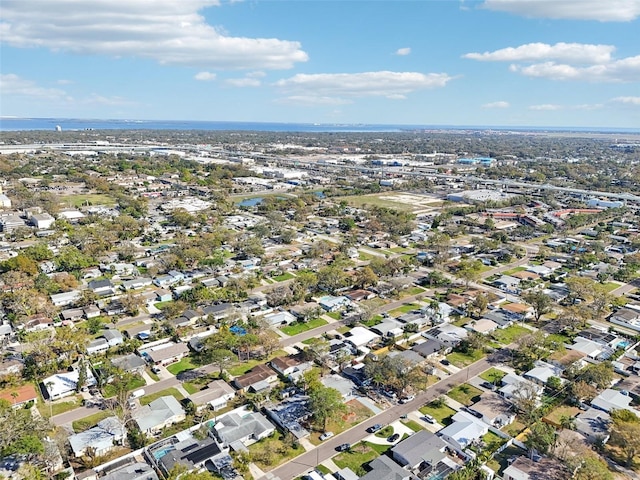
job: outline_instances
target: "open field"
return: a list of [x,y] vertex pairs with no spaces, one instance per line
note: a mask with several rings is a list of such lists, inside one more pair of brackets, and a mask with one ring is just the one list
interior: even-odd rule
[[384,193],[356,196],[336,197],[337,201],[343,200],[352,206],[361,207],[364,205],[373,206],[386,207],[409,212],[431,208],[439,208],[442,204],[441,200],[431,196],[425,195],[395,192],[382,192]]
[[115,204],[115,200],[111,196],[102,194],[78,194],[76,195],[65,195],[60,198],[61,202],[66,206],[76,207],[98,205],[105,205],[110,206]]

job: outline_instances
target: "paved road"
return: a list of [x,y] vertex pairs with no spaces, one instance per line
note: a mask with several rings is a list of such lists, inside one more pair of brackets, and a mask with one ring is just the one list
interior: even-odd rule
[[57,426],[61,426],[66,424],[70,424],[74,421],[79,420],[90,415],[94,414],[100,410],[96,408],[79,407],[73,410],[51,417],[51,421]]
[[[417,395],[415,400],[403,405],[396,405],[374,416],[352,428],[326,441],[316,448],[301,455],[282,465],[270,473],[283,480],[296,478],[326,460],[336,455],[335,447],[344,443],[355,444],[370,434],[365,430],[377,423],[388,424],[398,419],[403,415],[415,410],[424,404],[428,403],[457,385],[463,383],[470,378],[477,375],[490,367],[495,361],[487,359],[482,359],[470,366],[436,383],[423,392]],[[266,480],[269,476],[263,476],[261,480]]]

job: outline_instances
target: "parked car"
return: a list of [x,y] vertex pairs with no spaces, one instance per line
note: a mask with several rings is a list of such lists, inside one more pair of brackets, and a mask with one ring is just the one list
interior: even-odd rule
[[401,436],[397,433],[395,433],[393,434],[387,438],[388,442],[392,443],[397,441],[400,437]]
[[329,432],[325,432],[318,438],[322,441],[324,441],[334,436],[334,433],[330,431]]
[[436,422],[435,418],[430,415],[426,414],[424,415],[423,415],[422,419],[427,422],[433,424],[437,423]]
[[374,433],[382,429],[383,427],[383,425],[379,424],[375,424],[367,429],[367,432],[372,433]]
[[406,397],[405,397],[400,400],[400,403],[404,404],[409,402],[415,399],[415,397],[414,395],[410,395]]
[[440,360],[440,362],[442,365],[449,366],[450,364],[449,359],[448,361],[445,357],[445,359]]
[[350,449],[350,445],[349,443],[345,443],[336,447],[336,450],[340,452],[349,450]]
[[496,386],[492,383],[487,381],[485,381],[480,384],[481,387],[494,391],[496,390]]

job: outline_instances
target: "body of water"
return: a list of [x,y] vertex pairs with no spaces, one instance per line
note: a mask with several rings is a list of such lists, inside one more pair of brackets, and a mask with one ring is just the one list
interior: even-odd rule
[[578,132],[622,133],[639,133],[640,129],[636,128],[574,127],[532,127],[424,125],[372,124],[328,124],[306,123],[242,122],[206,121],[140,120],[121,120],[54,118],[24,118],[0,117],[0,131],[17,131],[40,130],[55,131],[58,126],[64,131],[95,130],[193,130],[216,131],[261,131],[284,132],[395,132],[425,130],[483,130],[555,132],[569,131]]

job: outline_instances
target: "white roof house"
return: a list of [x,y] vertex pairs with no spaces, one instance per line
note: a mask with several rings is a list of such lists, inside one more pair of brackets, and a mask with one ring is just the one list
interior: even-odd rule
[[630,406],[632,399],[629,395],[626,395],[619,391],[611,389],[606,389],[591,401],[591,405],[596,408],[606,412],[610,412],[613,410],[628,410],[637,415],[639,412]]
[[70,446],[75,456],[79,457],[83,456],[88,448],[93,448],[96,455],[103,455],[109,451],[113,446],[124,439],[126,431],[123,425],[117,417],[113,416],[104,419],[98,422],[97,426],[69,437]]
[[358,326],[353,328],[348,332],[349,336],[345,336],[345,342],[352,344],[356,348],[364,347],[372,342],[381,338],[380,336],[368,329],[360,326]]
[[139,427],[142,432],[147,433],[157,431],[171,424],[184,420],[185,416],[184,410],[178,401],[172,396],[168,395],[159,398],[144,406],[134,413],[134,418]]
[[[74,370],[69,372],[58,373],[44,379],[42,382],[50,399],[55,400],[72,394],[76,391],[79,378],[79,370]],[[86,381],[84,386],[87,387],[96,385],[96,380],[92,373],[90,368],[87,365],[86,370]]]
[[523,374],[524,378],[531,380],[539,384],[544,385],[547,383],[548,379],[552,377],[556,377],[561,378],[561,382],[564,383],[564,381],[561,377],[562,369],[557,366],[549,364],[545,362],[541,361],[537,361],[534,368],[530,370]]
[[488,425],[483,421],[464,411],[459,411],[452,417],[453,423],[452,423],[438,432],[438,435],[448,442],[462,451],[474,441],[479,439],[488,432]]

